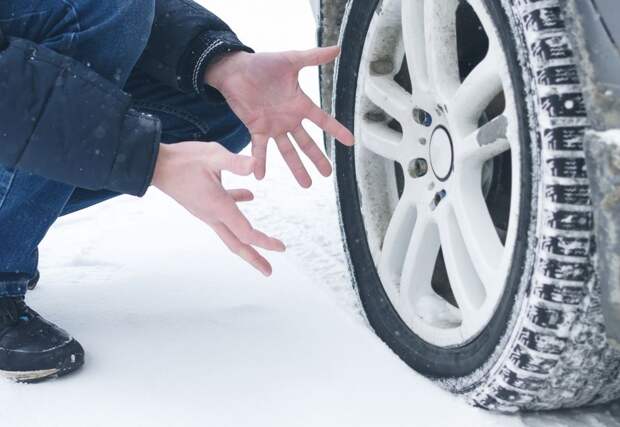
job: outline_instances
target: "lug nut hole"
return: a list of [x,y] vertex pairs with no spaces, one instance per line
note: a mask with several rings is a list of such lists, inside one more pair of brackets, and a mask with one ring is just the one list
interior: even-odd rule
[[415,108],[413,111],[413,115],[414,121],[418,122],[417,123],[426,127],[430,127],[432,125],[433,121],[433,119],[429,112],[419,108]]
[[428,171],[428,164],[426,160],[422,158],[418,158],[411,161],[409,167],[409,173],[412,178],[418,178],[422,177],[426,175]]

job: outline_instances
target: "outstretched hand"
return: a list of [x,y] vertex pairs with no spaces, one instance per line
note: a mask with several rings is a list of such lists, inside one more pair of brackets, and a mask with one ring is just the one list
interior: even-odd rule
[[270,139],[274,139],[280,152],[300,185],[306,188],[311,186],[312,181],[291,140],[291,135],[300,149],[314,164],[323,176],[329,176],[332,171],[330,163],[316,143],[301,124],[304,119],[309,119],[331,136],[345,145],[351,146],[354,142],[353,136],[349,130],[322,110],[304,93],[299,84],[299,73],[303,68],[331,63],[339,55],[340,49],[336,46],[302,51],[251,54],[243,52],[238,52],[226,55],[210,66],[206,75],[206,82],[216,88],[223,94],[231,108],[250,131],[252,138],[252,155],[256,160],[255,177],[262,180],[266,172],[267,145]]
[[258,247],[271,251],[283,252],[286,248],[282,242],[255,229],[238,208],[237,203],[253,200],[254,196],[249,190],[243,189],[226,190],[221,183],[221,171],[228,171],[237,175],[246,176],[251,174],[255,168],[256,161],[251,157],[232,154],[218,143],[190,142],[183,142],[171,145],[161,145],[153,179],[153,184],[186,208],[189,212],[212,228],[231,251],[239,256],[267,276],[271,275],[272,268],[268,261],[254,248]]

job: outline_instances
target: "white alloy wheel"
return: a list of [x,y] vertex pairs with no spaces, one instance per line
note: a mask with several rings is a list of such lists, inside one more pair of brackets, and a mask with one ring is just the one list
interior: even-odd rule
[[[488,44],[484,58],[464,75],[459,53],[456,21],[458,0],[384,0],[380,14],[375,14],[368,31],[360,66],[355,114],[355,134],[358,145],[355,150],[356,174],[368,243],[382,284],[399,316],[413,332],[430,344],[441,347],[459,346],[475,338],[489,323],[503,295],[513,256],[519,212],[520,154],[518,121],[507,62],[492,21],[481,0],[468,1],[481,25]],[[501,230],[485,197],[500,156],[510,162],[509,185],[511,192],[505,227]]]

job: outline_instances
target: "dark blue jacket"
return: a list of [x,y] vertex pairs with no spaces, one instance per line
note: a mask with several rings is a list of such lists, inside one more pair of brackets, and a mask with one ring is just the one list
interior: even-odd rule
[[[131,97],[116,86],[79,62],[25,39],[3,36],[0,29],[0,165],[7,168],[16,168],[79,187],[95,190],[104,189],[141,196],[146,192],[151,181],[160,141],[161,127],[159,119],[131,109]],[[196,76],[203,76],[209,62],[219,54],[236,50],[251,50],[240,42],[227,25],[214,15],[196,4],[186,0],[157,0],[155,18],[149,42],[137,66],[155,78],[184,92],[196,92],[206,96],[207,87]],[[101,128],[105,129],[106,138],[97,137]]]

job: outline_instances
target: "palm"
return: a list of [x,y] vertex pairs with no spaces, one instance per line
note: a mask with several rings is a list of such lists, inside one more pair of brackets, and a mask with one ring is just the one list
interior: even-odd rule
[[231,100],[230,105],[246,125],[252,134],[277,135],[291,131],[299,126],[304,117],[304,113],[307,106],[303,104],[306,98],[298,83],[298,74],[289,62],[278,57],[258,60],[258,68],[253,70],[245,82],[244,94],[243,98]]
[[339,49],[327,48],[308,51],[253,55],[243,69],[228,79],[224,93],[229,104],[233,110],[248,128],[252,136],[252,153],[257,160],[256,177],[262,179],[265,174],[267,144],[270,139],[274,139],[280,151],[299,183],[304,187],[311,186],[311,179],[291,141],[290,134],[299,147],[312,161],[324,176],[331,174],[331,167],[327,159],[302,125],[303,119],[309,119],[338,140],[348,145],[353,145],[353,137],[347,129],[320,109],[303,91],[298,84],[299,72],[303,67],[330,62],[337,56]]

